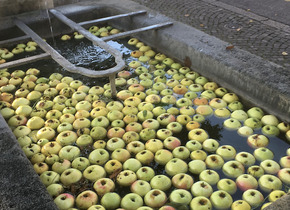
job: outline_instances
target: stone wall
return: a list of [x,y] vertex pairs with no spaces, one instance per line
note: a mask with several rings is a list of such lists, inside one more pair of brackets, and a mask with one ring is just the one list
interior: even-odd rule
[[47,9],[63,5],[75,3],[76,3],[82,0],[12,0],[0,0],[0,17],[10,16],[19,14],[32,11],[44,9]]

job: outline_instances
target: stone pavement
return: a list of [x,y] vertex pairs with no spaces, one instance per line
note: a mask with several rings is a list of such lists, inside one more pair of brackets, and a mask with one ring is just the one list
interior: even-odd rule
[[287,25],[274,21],[269,18],[260,16],[244,9],[240,9],[236,7],[214,0],[137,0],[133,0],[176,20],[192,26],[208,34],[216,37],[224,41],[229,42],[231,46],[235,46],[280,65],[290,70],[290,23]]

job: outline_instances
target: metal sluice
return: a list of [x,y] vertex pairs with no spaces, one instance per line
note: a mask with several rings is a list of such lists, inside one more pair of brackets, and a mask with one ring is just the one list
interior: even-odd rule
[[140,11],[123,14],[116,15],[98,19],[77,23],[68,18],[63,14],[59,11],[55,9],[51,9],[50,12],[52,14],[61,21],[67,25],[73,30],[78,32],[91,41],[95,45],[100,47],[109,53],[115,58],[116,66],[105,70],[93,70],[82,67],[78,67],[71,63],[66,59],[51,46],[46,42],[24,23],[21,20],[17,19],[14,20],[15,25],[21,29],[21,30],[27,35],[7,40],[0,41],[2,45],[5,41],[9,43],[26,39],[30,38],[38,44],[38,45],[45,53],[9,62],[0,65],[0,69],[12,67],[21,65],[42,59],[51,57],[53,59],[66,70],[73,73],[77,73],[89,77],[94,78],[108,76],[110,81],[111,89],[112,93],[112,97],[116,97],[116,88],[115,81],[116,73],[124,69],[125,63],[122,57],[122,53],[105,42],[107,41],[122,38],[134,34],[145,31],[162,28],[162,27],[169,26],[173,24],[172,22],[167,22],[148,26],[128,31],[123,32],[113,35],[107,37],[99,38],[94,35],[84,28],[82,27],[85,25],[94,24],[108,21],[119,18],[139,15],[146,14],[146,11]]

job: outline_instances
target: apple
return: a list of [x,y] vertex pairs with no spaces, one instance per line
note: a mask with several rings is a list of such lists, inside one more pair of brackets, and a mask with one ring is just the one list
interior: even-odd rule
[[215,109],[221,108],[225,108],[227,105],[227,104],[223,99],[217,98],[213,98],[209,103],[210,106]]
[[52,184],[57,183],[59,182],[60,176],[59,174],[53,171],[46,171],[44,172],[39,176],[41,181],[46,187]]
[[55,162],[56,162],[60,160],[59,156],[55,154],[51,154],[51,155],[46,156],[45,162],[49,165],[51,165]]
[[204,161],[200,160],[193,160],[188,163],[189,171],[193,174],[197,174],[197,175],[201,173],[202,171],[206,170],[206,165]]
[[271,136],[278,136],[280,132],[279,130],[276,126],[270,125],[266,125],[262,127],[262,132],[264,135]]
[[60,184],[55,183],[50,185],[46,187],[48,188],[46,188],[51,197],[55,197],[54,198],[58,196],[59,195],[64,192],[64,187]]
[[280,131],[281,132],[285,133],[290,129],[290,125],[288,123],[284,122],[280,122],[277,126]]
[[80,149],[78,147],[69,145],[67,146],[65,146],[59,150],[59,157],[62,159],[66,159],[70,161],[72,161],[76,158],[80,156]]
[[249,189],[257,189],[258,185],[258,183],[256,179],[252,175],[248,174],[243,174],[238,177],[237,176],[236,183],[237,185],[240,190],[245,191]]
[[152,139],[148,140],[145,144],[145,148],[153,153],[156,153],[158,150],[163,149],[163,142],[161,140],[157,139]]
[[262,125],[261,121],[257,118],[249,117],[251,118],[249,118],[244,121],[244,125],[249,127],[255,130],[258,129],[260,129]]
[[208,90],[204,90],[201,94],[200,96],[205,98],[209,100],[216,98],[216,96],[213,90],[212,90],[206,89]]
[[259,190],[252,189],[248,189],[250,190],[245,191],[242,196],[243,200],[247,202],[252,208],[254,208],[261,205],[264,199],[264,197],[261,192],[257,191]]
[[120,148],[115,150],[114,150],[111,155],[111,159],[114,159],[120,161],[122,163],[123,163],[128,159],[129,159],[131,155],[130,155],[129,151],[125,150],[127,149]]
[[58,173],[58,174],[62,174],[65,170],[70,168],[71,166],[71,162],[69,160],[63,159],[65,160],[61,160],[58,162],[53,163],[52,168],[52,170]]
[[154,160],[154,156],[153,152],[152,152],[149,150],[145,150],[138,152],[136,155],[136,159],[141,162],[142,165],[149,165]]
[[259,187],[265,192],[270,192],[274,190],[280,190],[282,188],[282,184],[281,180],[277,177],[273,175],[267,174],[265,174],[260,177],[258,181]]
[[140,151],[145,150],[145,146],[142,142],[138,141],[133,141],[129,143],[128,143],[126,147],[126,150],[129,151],[130,154],[135,155],[140,152]]
[[200,128],[198,128],[191,130],[188,134],[189,141],[190,140],[196,140],[200,142],[201,143],[205,141],[207,138],[208,140],[208,135],[206,131],[205,130]]
[[244,136],[249,136],[253,134],[253,129],[247,126],[243,126],[239,128],[237,132],[238,132],[239,135]]
[[32,164],[43,162],[45,161],[46,156],[43,154],[41,153],[37,153],[33,155],[30,160]]
[[239,122],[240,121],[234,118],[230,118],[226,120],[225,120],[223,124],[226,128],[235,130],[241,127],[241,123]]
[[166,165],[173,157],[173,155],[170,151],[166,149],[160,149],[156,151],[154,159],[156,163],[160,164],[161,165]]
[[208,116],[212,114],[213,113],[213,109],[208,105],[199,105],[196,109],[196,113],[204,116]]
[[267,147],[268,143],[269,145],[269,140],[266,136],[257,134],[255,134],[250,136],[249,136],[247,140],[248,143],[252,148]]
[[160,115],[157,117],[157,121],[161,124],[159,125],[166,126],[170,123],[175,121],[176,120],[174,115],[168,113],[164,113]]
[[231,178],[236,178],[240,175],[244,173],[245,169],[243,165],[239,161],[231,160],[229,161],[228,161],[223,165],[222,170],[225,175]]
[[155,175],[155,173],[153,169],[149,167],[145,166],[143,167],[141,167],[136,173],[137,177],[139,180],[150,181]]
[[219,182],[218,180],[217,187],[220,191],[221,190],[225,191],[230,194],[232,195],[237,191],[237,187],[236,183],[233,180],[225,178],[223,180],[222,178]]
[[58,208],[58,209],[63,210],[65,210],[73,207],[74,205],[75,200],[73,195],[72,195],[68,193],[63,193],[59,195],[54,199],[54,202]]
[[78,137],[76,133],[73,131],[64,131],[60,133],[59,133],[57,137],[56,136],[56,141],[63,146],[72,145],[75,143]]
[[29,158],[34,157],[32,156],[40,152],[41,149],[39,145],[32,143],[32,144],[24,146],[22,149],[27,158]]
[[256,165],[252,165],[254,166],[250,166],[247,170],[247,173],[255,177],[256,178],[258,178],[262,176],[263,174],[264,176],[264,169],[260,166]]
[[212,205],[210,200],[207,198],[203,196],[196,196],[198,197],[194,197],[191,201],[190,204],[190,208],[193,209],[207,210],[211,210],[212,209]]
[[188,140],[185,146],[189,149],[189,151],[193,152],[191,151],[193,151],[202,149],[202,145],[199,141],[195,140],[190,140],[189,142]]
[[186,173],[188,170],[188,166],[186,162],[178,158],[174,158],[170,160],[165,166],[165,170],[168,175],[173,176],[179,173]]
[[247,167],[251,166],[255,163],[256,159],[255,158],[251,153],[245,152],[241,152],[239,153],[235,156],[235,160],[239,161],[241,163],[245,166]]
[[158,189],[164,191],[165,191],[169,190],[172,184],[170,178],[166,177],[168,176],[162,175],[157,175],[153,177],[150,181],[150,185],[152,188],[153,189]]
[[137,180],[137,176],[134,171],[128,170],[124,170],[120,172],[117,176],[117,183],[121,186],[131,186],[131,184]]
[[275,190],[270,193],[268,198],[270,202],[274,202],[283,196],[286,195],[286,192],[285,192],[281,190]]
[[219,174],[215,171],[211,170],[207,169],[209,170],[205,170],[200,173],[199,176],[200,181],[204,181],[210,184],[211,185],[215,185],[220,179]]
[[284,183],[288,185],[290,184],[290,169],[288,168],[284,168],[280,170],[279,169],[278,175],[279,179]]
[[192,196],[189,191],[188,191],[184,189],[175,189],[177,190],[173,190],[170,194],[169,198],[171,202],[176,203],[182,205],[187,205],[191,202],[192,198]]
[[254,156],[257,160],[262,162],[263,161],[269,159],[273,159],[274,157],[274,156],[273,152],[269,149],[265,147],[262,147],[255,149],[253,154]]
[[72,168],[67,168],[69,169],[64,170],[61,175],[60,178],[61,183],[66,186],[70,186],[71,185],[78,182],[82,177],[82,172],[76,169]]
[[150,185],[147,181],[141,180],[136,180],[131,186],[130,188],[132,192],[137,194],[141,196],[142,197],[144,197],[147,193],[148,192],[151,190],[151,186]]
[[[102,198],[101,199],[101,205],[104,207],[102,208],[111,209],[117,209],[120,205],[121,201],[121,197],[116,193],[114,192],[109,192],[105,194],[104,194]],[[103,209],[99,208],[97,209],[101,210]]]
[[224,146],[220,146],[218,149],[217,147],[216,154],[220,155],[225,161],[227,161],[233,159],[234,159],[235,155],[236,157],[236,152],[235,148],[230,145],[222,145]]
[[103,196],[107,193],[109,192],[113,192],[115,188],[115,182],[108,178],[98,178],[100,179],[96,180],[93,186],[94,190],[96,191],[99,196]]
[[217,142],[215,139],[206,139],[203,143],[202,145],[204,150],[207,152],[211,152],[212,153],[216,151],[219,146],[218,140]]
[[267,160],[269,159],[262,161],[260,164],[260,165],[264,170],[265,172],[270,174],[274,174],[278,173],[279,169],[280,171],[280,166],[277,162],[273,160]]
[[26,117],[22,115],[15,115],[11,117],[8,121],[8,125],[12,127],[16,127],[21,125],[25,125],[27,122],[27,117]]
[[83,174],[84,178],[85,178],[91,181],[92,182],[94,182],[101,178],[104,178],[106,176],[106,172],[104,168],[102,166],[96,165],[91,165],[87,167],[83,172]]
[[86,190],[82,192],[76,197],[76,198],[75,202],[77,207],[81,209],[87,209],[93,205],[95,205],[97,203],[98,199],[98,197],[96,193],[90,190]]
[[192,186],[194,181],[192,177],[187,174],[183,173],[179,173],[172,177],[172,182],[173,186],[179,189],[183,189],[187,190],[191,189],[191,185]]
[[251,207],[246,201],[242,200],[237,200],[234,202],[233,203],[231,207],[232,210],[251,210]]
[[207,157],[207,153],[205,151],[201,150],[194,150],[196,151],[192,151],[190,155],[190,158],[193,160],[200,160],[204,161],[206,158]]
[[33,166],[34,169],[36,173],[40,175],[41,174],[44,172],[49,170],[49,167],[46,163],[42,162],[37,162],[39,163],[35,163]]
[[139,134],[140,135],[140,139],[146,142],[147,141],[151,139],[154,139],[156,136],[156,131],[153,129],[146,128],[142,130],[141,130]]
[[145,195],[144,200],[145,204],[150,207],[154,208],[158,208],[162,206],[166,203],[167,199],[167,198],[166,194],[162,191],[157,189],[154,189],[150,191]]
[[219,108],[214,111],[214,113],[217,117],[224,118],[228,118],[229,117],[231,113],[227,108],[223,107],[224,108]]
[[216,154],[212,154],[214,155],[210,155],[206,157],[205,161],[207,168],[215,170],[221,169],[224,163],[224,161],[222,157]]
[[192,121],[192,118],[190,116],[182,114],[181,114],[176,117],[176,121],[180,124],[184,126],[191,121]]
[[183,160],[187,160],[185,159],[189,158],[190,154],[190,151],[184,146],[178,146],[180,147],[176,147],[172,152],[174,158],[178,158]]
[[137,159],[133,158],[130,158],[126,160],[123,164],[123,170],[130,170],[136,172],[139,168],[143,167],[142,166],[141,162]]
[[87,158],[83,157],[78,157],[74,159],[71,164],[73,168],[75,168],[81,171],[85,170],[90,164],[89,160]]
[[230,208],[233,202],[233,200],[230,194],[225,191],[221,190],[219,190],[214,192],[213,192],[210,197],[210,200],[214,208],[219,209],[226,209]]
[[196,197],[201,196],[208,198],[209,198],[213,191],[213,187],[212,189],[211,185],[204,181],[199,181],[195,183],[194,183],[191,188],[191,191],[192,195]]

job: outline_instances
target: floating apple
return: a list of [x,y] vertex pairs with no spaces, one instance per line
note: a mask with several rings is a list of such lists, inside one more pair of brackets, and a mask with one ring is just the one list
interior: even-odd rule
[[233,195],[237,190],[237,186],[236,184],[233,180],[229,179],[228,179],[224,178],[226,179],[221,179],[219,182],[218,180],[217,187],[220,191],[221,190],[225,191],[231,195]]
[[[113,192],[109,192],[105,194],[104,195],[101,199],[101,204],[105,210],[105,208],[108,209],[116,209],[120,206],[121,200],[121,198],[117,193]],[[104,210],[102,209],[101,208],[101,207],[99,208],[95,208],[97,209]]]
[[204,161],[200,160],[193,160],[188,163],[189,171],[194,174],[199,174],[206,169],[206,165]]
[[258,183],[256,179],[252,175],[246,174],[244,174],[237,177],[236,182],[237,185],[240,190],[245,191],[249,189],[257,189],[258,185]]
[[264,195],[263,197],[262,193],[257,190],[253,189],[248,189],[250,190],[245,191],[242,196],[243,200],[244,200],[249,204],[250,204],[252,208],[254,208],[262,204],[262,203],[264,199]]
[[234,202],[233,203],[231,207],[232,210],[251,210],[251,207],[246,201],[242,200],[237,200]]
[[74,196],[68,193],[64,193],[59,195],[54,199],[54,202],[59,209],[63,210],[71,208],[74,206],[74,202],[75,202]]
[[273,175],[267,174],[265,174],[260,177],[258,181],[259,185],[259,186],[263,191],[268,193],[274,190],[281,190],[282,188],[282,184],[281,180],[277,177]]
[[206,171],[202,171],[199,175],[199,179],[202,181],[204,181],[210,184],[210,185],[214,185],[220,180],[220,176],[219,175],[216,171],[210,170],[204,170]]
[[233,200],[230,194],[225,191],[221,190],[219,190],[214,192],[213,192],[211,196],[210,195],[210,200],[213,206],[214,207],[218,209],[226,209],[230,208],[233,202]]
[[190,201],[190,205],[191,209],[195,209],[196,208],[202,210],[210,210],[212,209],[212,205],[210,200],[207,198],[203,196],[196,196],[198,197],[193,198],[191,202]]
[[191,193],[196,197],[201,196],[209,198],[213,191],[213,190],[211,186],[211,185],[204,181],[199,181],[195,183],[194,183],[191,188]]
[[167,198],[166,194],[162,191],[157,189],[154,189],[150,191],[145,195],[144,200],[145,204],[150,207],[154,208],[158,208],[164,205],[167,199]]
[[81,209],[87,209],[93,205],[95,205],[97,203],[98,199],[98,197],[96,193],[90,190],[85,190],[87,191],[84,191],[77,196],[75,202],[76,202],[76,206]]

